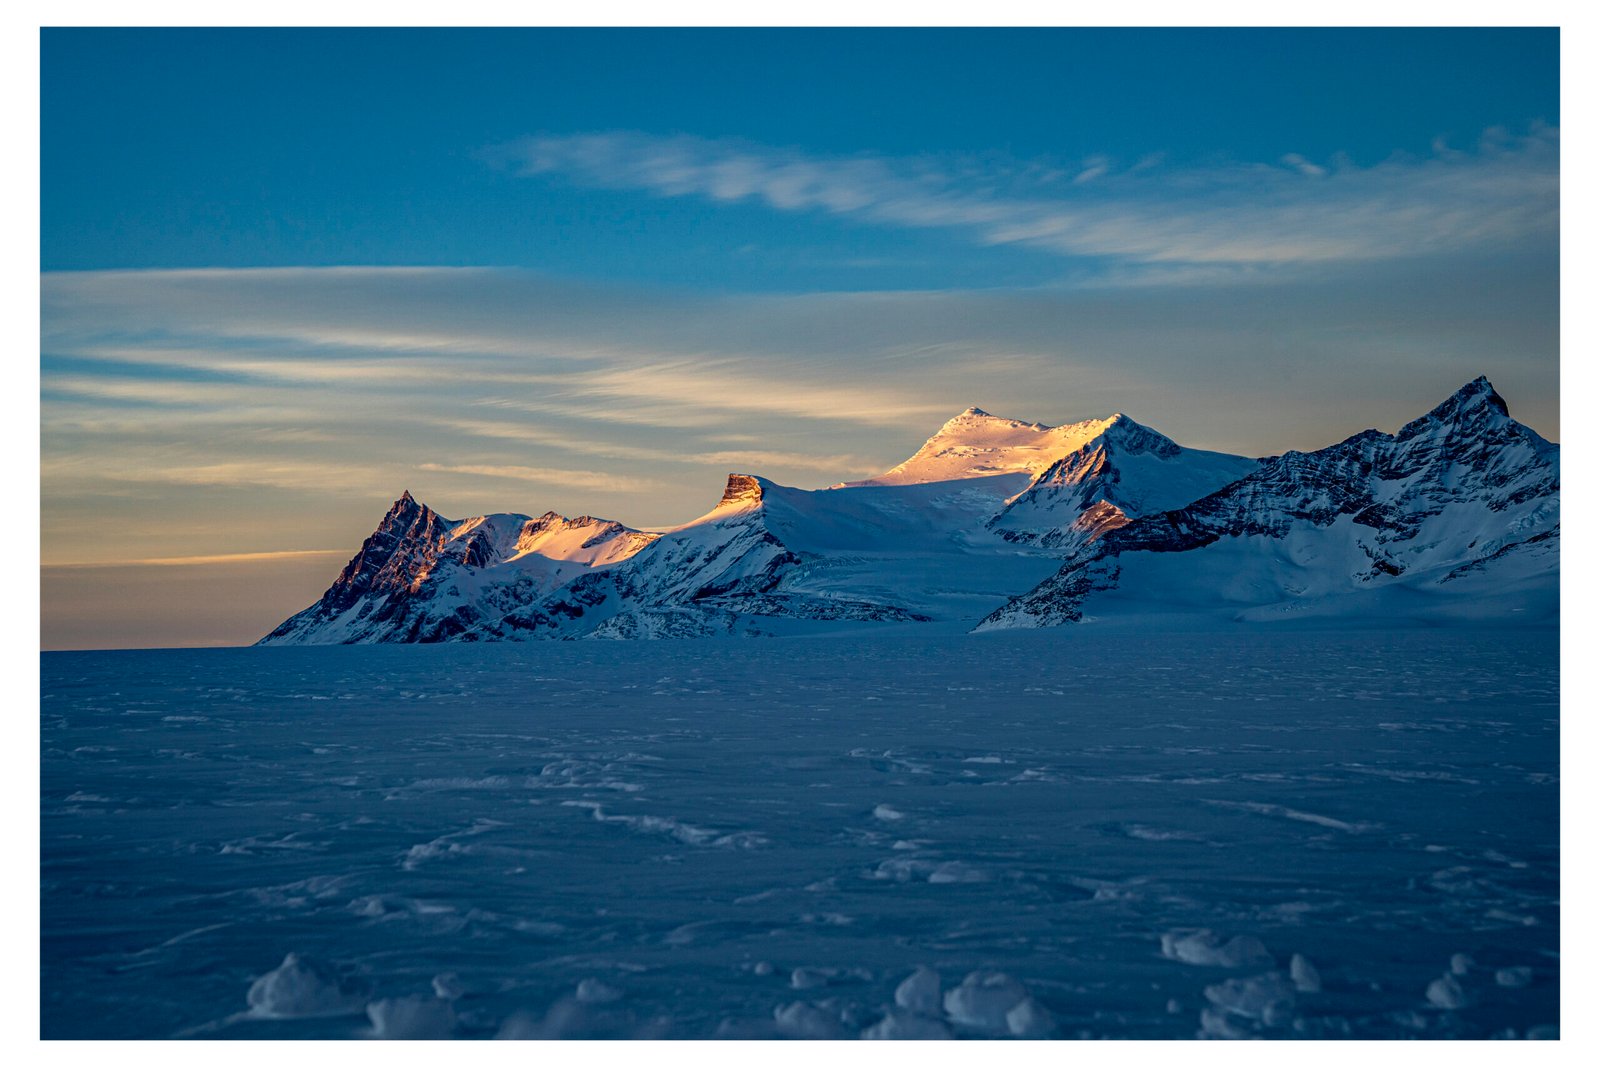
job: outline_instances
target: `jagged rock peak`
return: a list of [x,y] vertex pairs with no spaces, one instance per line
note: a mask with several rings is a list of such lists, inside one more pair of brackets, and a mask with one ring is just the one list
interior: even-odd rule
[[753,476],[734,473],[730,473],[723,496],[719,502],[718,507],[731,507],[759,503],[763,497],[761,480]]
[[407,489],[391,506],[379,528],[398,524],[406,525],[419,516],[433,514],[427,506],[419,503]]
[[1503,415],[1509,415],[1508,405],[1485,376],[1479,376],[1466,384],[1428,413],[1425,418],[1445,419],[1486,406],[1492,408]]
[[1408,423],[1398,431],[1397,438],[1407,439],[1440,424],[1477,426],[1485,420],[1510,420],[1508,405],[1485,376],[1479,376],[1466,384],[1426,414]]

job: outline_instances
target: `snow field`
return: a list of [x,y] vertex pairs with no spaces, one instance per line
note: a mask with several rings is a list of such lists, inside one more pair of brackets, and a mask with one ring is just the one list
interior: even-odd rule
[[986,637],[651,644],[617,655],[589,644],[300,649],[46,655],[41,734],[41,1028],[46,1037],[687,1038],[1546,1037],[1559,1035],[1558,673],[1554,632],[1092,634],[1079,630]]

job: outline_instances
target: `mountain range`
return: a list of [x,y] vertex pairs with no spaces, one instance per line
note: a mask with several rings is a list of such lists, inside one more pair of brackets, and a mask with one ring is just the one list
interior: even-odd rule
[[874,478],[806,491],[747,474],[730,474],[722,497],[708,513],[682,526],[651,533],[590,516],[496,514],[451,521],[404,492],[320,600],[276,627],[261,644],[767,636],[891,626],[984,631],[1093,622],[1161,625],[1178,619],[1213,624],[1287,619],[1552,622],[1559,610],[1559,447],[1516,421],[1486,378],[1478,378],[1392,435],[1371,429],[1323,449],[1258,459],[1187,448],[1122,414],[1053,427],[967,409],[947,422],[911,458]]

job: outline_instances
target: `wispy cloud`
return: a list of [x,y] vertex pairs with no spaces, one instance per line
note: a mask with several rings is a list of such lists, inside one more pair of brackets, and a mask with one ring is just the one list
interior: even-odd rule
[[217,462],[194,462],[202,453],[200,449],[123,449],[111,456],[80,452],[45,456],[41,463],[41,479],[49,486],[62,488],[102,483],[229,488],[253,487],[291,490],[301,493],[332,494],[382,492],[384,469],[376,465],[352,464],[332,455],[317,461],[298,462],[277,458],[238,458]]
[[572,470],[514,465],[422,463],[417,469],[429,472],[528,482],[547,485],[576,487],[601,492],[638,492],[650,488],[650,482],[644,479],[625,477],[598,471]]
[[206,555],[75,562],[59,562],[43,564],[48,569],[118,568],[127,567],[164,567],[222,565],[249,563],[266,563],[302,559],[313,559],[325,557],[350,557],[351,549],[310,549]]
[[[1302,266],[1263,285],[1241,265],[1125,264],[1129,276],[1100,284],[1027,289],[724,296],[621,287],[575,287],[527,271],[311,270],[46,274],[41,280],[41,500],[46,559],[201,557],[310,544],[355,544],[403,488],[458,518],[495,510],[600,514],[636,525],[671,525],[707,511],[735,469],[813,488],[884,470],[913,452],[941,421],[969,405],[1025,419],[1060,423],[1123,410],[1190,445],[1256,453],[1319,446],[1371,425],[1393,428],[1472,376],[1488,372],[1522,419],[1558,438],[1554,239],[1535,254],[1442,256],[1429,260]],[[454,341],[411,349],[392,341],[430,332]],[[107,516],[116,516],[117,544],[105,545]],[[1114,171],[1084,185],[1120,180]]]
[[[655,464],[680,464],[720,467],[751,466],[813,471],[831,475],[869,472],[876,473],[882,466],[882,460],[850,454],[816,455],[801,451],[724,450],[700,452],[679,452],[657,448],[630,446],[602,440],[592,440],[527,423],[480,420],[433,420],[433,425],[469,436],[527,444],[577,454]],[[707,435],[707,440],[724,440],[736,436],[746,442],[760,439],[750,435]]]
[[526,175],[560,175],[581,183],[719,202],[756,201],[783,212],[815,211],[882,226],[956,229],[983,243],[1028,245],[1063,255],[1147,264],[1288,264],[1377,260],[1517,243],[1553,233],[1558,223],[1559,137],[1553,128],[1536,126],[1521,138],[1490,130],[1473,153],[1442,150],[1427,158],[1398,156],[1369,168],[1287,154],[1278,163],[1181,168],[1144,160],[1118,171],[1109,160],[1096,156],[1078,163],[1072,181],[1061,183],[1059,167],[1019,161],[829,157],[736,141],[622,132],[525,138],[490,153]]

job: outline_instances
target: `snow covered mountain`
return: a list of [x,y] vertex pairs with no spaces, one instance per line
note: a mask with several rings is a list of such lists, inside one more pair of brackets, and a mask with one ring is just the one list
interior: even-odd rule
[[783,635],[870,625],[929,624],[952,630],[1048,625],[1082,618],[1085,598],[1130,600],[1138,610],[1216,611],[1254,618],[1322,602],[1340,592],[1454,583],[1450,589],[1543,588],[1556,566],[1557,448],[1508,418],[1503,403],[1482,378],[1394,436],[1369,431],[1329,449],[1262,460],[1186,448],[1121,414],[1059,427],[1002,419],[971,407],[948,422],[909,459],[876,478],[815,491],[786,487],[754,475],[732,474],[716,507],[694,521],[655,534],[588,517],[494,515],[452,522],[404,494],[321,600],[276,628],[262,644]]
[[1023,475],[1030,479],[1062,457],[1084,446],[1118,416],[1055,427],[997,417],[972,406],[945,423],[913,456],[881,475],[860,482],[843,483],[835,488],[916,484],[1007,475]]
[[320,601],[282,623],[260,643],[336,643],[432,641],[485,636],[485,625],[585,574],[624,562],[654,540],[654,536],[606,520],[585,516],[570,520],[551,511],[535,519],[521,514],[495,514],[458,521],[443,518],[406,492],[397,500]]
[[1185,448],[1120,413],[1105,420],[1077,424],[1071,443],[1078,446],[1037,473],[1031,483],[988,523],[1007,540],[1062,548],[1091,540],[1140,516],[1184,505],[1255,470],[1261,461],[1233,455]]
[[1190,504],[1137,518],[1078,546],[1057,574],[984,619],[978,630],[1044,626],[1091,619],[1194,613],[1248,621],[1302,617],[1553,618],[1559,605],[1559,448],[1511,418],[1505,402],[1481,376],[1393,435],[1370,430],[1313,453],[1290,452],[1263,463],[1255,472]]

